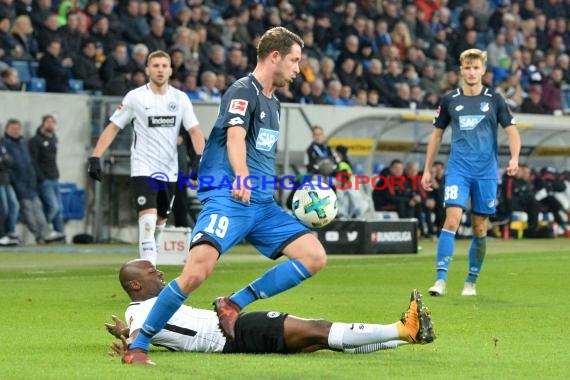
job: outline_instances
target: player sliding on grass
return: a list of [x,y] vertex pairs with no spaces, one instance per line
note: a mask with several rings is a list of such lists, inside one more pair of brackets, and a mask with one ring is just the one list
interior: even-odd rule
[[[369,353],[410,343],[421,344],[433,342],[435,337],[428,308],[422,302],[420,292],[413,290],[408,309],[400,321],[387,325],[356,323],[350,324],[311,319],[301,319],[284,313],[261,311],[240,314],[236,322],[235,331],[235,340],[227,340],[219,329],[217,314],[213,311],[197,309],[182,305],[168,321],[164,328],[154,335],[151,341],[154,345],[161,346],[176,351],[238,353],[284,353],[311,352],[323,349],[353,353]],[[164,288],[163,273],[147,260],[134,260],[124,264],[119,273],[119,279],[123,288],[132,301],[125,313],[125,320],[129,322],[128,328],[118,317],[113,316],[115,324],[105,324],[108,331],[123,342],[113,342],[113,350],[121,356],[124,362],[129,360],[133,357],[127,353],[127,342],[136,336],[163,286]],[[149,361],[145,364],[155,364]]]
[[439,237],[437,252],[437,280],[429,290],[430,295],[443,296],[446,291],[447,271],[453,257],[455,236],[459,226],[463,210],[468,207],[468,198],[471,198],[473,238],[469,252],[469,272],[462,292],[463,296],[475,296],[477,279],[480,273],[486,252],[487,223],[489,216],[495,214],[498,177],[498,145],[497,128],[500,123],[508,137],[511,156],[505,172],[512,177],[518,170],[518,164],[521,142],[514,118],[503,97],[482,84],[482,77],[485,72],[486,52],[476,49],[469,49],[460,54],[460,68],[463,81],[462,87],[447,93],[442,99],[433,123],[435,127],[428,143],[422,185],[427,190],[432,190],[430,169],[441,144],[443,132],[451,124],[451,151],[446,170],[444,196],[446,211],[445,221]]
[[[326,253],[320,242],[300,222],[280,208],[274,201],[274,187],[270,180],[276,178],[275,167],[276,148],[279,134],[280,105],[274,94],[274,90],[291,82],[299,72],[299,64],[303,42],[299,36],[282,27],[274,27],[262,35],[257,48],[258,62],[251,74],[235,82],[223,96],[218,116],[205,148],[199,168],[199,177],[215,179],[205,184],[201,179],[198,196],[204,206],[193,230],[190,252],[181,275],[167,285],[161,293],[129,350],[127,363],[144,364],[149,360],[147,353],[152,337],[159,332],[192,292],[200,286],[213,270],[219,257],[245,238],[265,256],[273,260],[285,255],[289,260],[276,265],[260,277],[229,297],[221,297],[214,301],[222,331],[230,340],[235,337],[234,327],[240,310],[257,299],[270,297],[296,286],[322,269],[326,263]],[[249,175],[258,178],[247,182]]]

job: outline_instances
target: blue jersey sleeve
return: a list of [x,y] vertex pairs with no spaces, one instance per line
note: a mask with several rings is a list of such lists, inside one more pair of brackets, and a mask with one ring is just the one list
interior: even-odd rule
[[451,119],[448,108],[449,106],[449,96],[444,96],[441,101],[440,106],[437,108],[433,123],[434,126],[441,129],[445,129],[451,121]]
[[497,120],[503,128],[516,124],[515,119],[509,107],[504,98],[500,94],[496,94],[497,98]]
[[222,128],[226,128],[236,126],[240,126],[247,129],[250,124],[250,120],[255,111],[257,100],[257,91],[253,88],[241,85],[243,86],[235,86],[230,89],[224,98],[220,106],[223,113]]

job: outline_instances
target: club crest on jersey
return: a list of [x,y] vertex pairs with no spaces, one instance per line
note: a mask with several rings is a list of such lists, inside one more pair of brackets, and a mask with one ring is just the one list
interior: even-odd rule
[[258,134],[256,141],[256,149],[263,151],[270,151],[279,138],[279,131],[272,130],[261,128]]
[[238,114],[242,116],[245,116],[246,111],[248,103],[248,101],[247,100],[239,99],[235,99],[231,100],[228,112],[231,113]]
[[488,111],[490,107],[489,108],[489,103],[487,102],[481,102],[480,105],[480,110],[484,112],[487,112]]
[[168,107],[169,111],[174,112],[177,110],[178,106],[175,102],[170,102],[168,105]]
[[472,130],[486,117],[483,115],[466,115],[464,116],[459,116],[459,124],[460,130]]

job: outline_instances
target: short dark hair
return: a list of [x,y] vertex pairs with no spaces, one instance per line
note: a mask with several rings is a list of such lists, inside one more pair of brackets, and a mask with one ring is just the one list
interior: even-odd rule
[[289,54],[293,45],[297,44],[302,48],[304,44],[303,40],[296,34],[283,27],[274,27],[265,32],[261,37],[257,49],[258,60],[263,60],[274,51],[278,51],[283,56]]
[[21,122],[17,119],[13,118],[9,118],[11,119],[8,119],[5,125],[5,129],[7,129],[8,126],[13,124],[17,124],[21,126]]
[[44,124],[46,120],[51,119],[55,122],[56,120],[55,116],[51,114],[47,114],[43,116],[42,117],[42,125]]

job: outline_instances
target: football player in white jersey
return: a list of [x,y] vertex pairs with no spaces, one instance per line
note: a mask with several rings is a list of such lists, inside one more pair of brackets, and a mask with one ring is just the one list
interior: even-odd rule
[[95,180],[102,181],[100,158],[121,130],[132,123],[133,127],[133,141],[131,147],[131,183],[137,206],[139,229],[139,256],[156,264],[158,246],[160,234],[164,227],[173,202],[178,178],[177,139],[181,125],[187,130],[199,159],[203,151],[205,142],[191,103],[187,95],[169,85],[169,79],[172,73],[170,56],[165,52],[159,50],[150,54],[147,61],[146,73],[150,82],[129,92],[111,117],[110,122],[101,135],[89,160],[88,174]]
[[[263,311],[241,313],[237,319],[235,340],[227,340],[219,328],[217,315],[214,311],[198,309],[183,305],[178,310],[168,321],[164,328],[152,337],[152,344],[175,351],[237,353],[282,353],[311,352],[323,349],[353,353],[368,353],[405,344],[423,344],[432,342],[435,338],[429,310],[422,302],[420,293],[414,289],[411,296],[409,308],[400,321],[387,325],[356,323],[335,323],[320,319],[301,319],[281,312]],[[132,300],[125,313],[126,326],[118,317],[113,316],[115,324],[105,324],[108,332],[124,341],[112,343],[113,350],[125,360],[132,356],[126,355],[128,344],[138,333],[164,285],[163,273],[147,260],[132,260],[123,265],[119,273],[119,279],[123,288]]]

